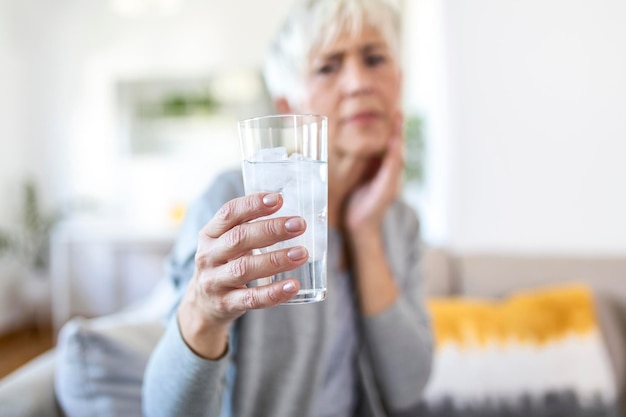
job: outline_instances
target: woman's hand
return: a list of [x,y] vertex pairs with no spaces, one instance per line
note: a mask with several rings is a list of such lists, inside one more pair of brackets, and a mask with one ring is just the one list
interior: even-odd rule
[[227,327],[234,320],[249,310],[272,307],[287,301],[297,293],[299,285],[295,278],[266,285],[248,288],[247,284],[256,279],[295,269],[308,261],[308,251],[300,246],[254,255],[251,250],[265,247],[303,234],[306,228],[305,220],[300,217],[281,217],[251,221],[277,212],[283,204],[282,196],[276,193],[260,193],[228,201],[201,230],[195,259],[196,267],[195,272],[179,309],[178,320],[184,340],[194,352],[206,358],[215,359],[224,354],[227,344]]
[[345,213],[345,224],[349,233],[368,232],[374,229],[378,230],[386,209],[396,197],[400,189],[402,175],[404,163],[402,136],[403,130],[403,115],[398,114],[395,121],[394,129],[385,153],[380,159],[372,161],[367,178],[349,197]]
[[404,164],[402,145],[402,118],[399,114],[385,153],[378,161],[374,160],[370,170],[366,171],[365,181],[350,195],[346,205],[344,222],[347,234],[347,241],[353,268],[360,312],[366,317],[381,313],[395,302],[399,295],[399,290],[395,281],[385,252],[381,226],[384,214],[399,192]]

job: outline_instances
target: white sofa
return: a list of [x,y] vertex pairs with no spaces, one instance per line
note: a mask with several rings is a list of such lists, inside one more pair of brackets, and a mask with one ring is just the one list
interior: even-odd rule
[[[563,283],[575,281],[588,283],[599,296],[598,312],[614,369],[617,390],[623,394],[626,357],[626,328],[623,320],[626,304],[626,258],[558,257],[486,254],[456,254],[442,248],[427,248],[424,252],[423,273],[425,280],[426,295],[430,297],[451,296],[463,296],[497,298],[522,289],[528,289],[547,284]],[[0,381],[0,417],[63,417],[54,395],[55,350],[52,350],[37,358]],[[84,322],[95,330],[129,335],[128,326],[137,326],[151,329],[148,338],[157,338],[161,318],[175,297],[173,290],[167,283],[163,283],[142,303],[124,312]]]
[[[0,417],[65,417],[54,393],[57,348],[53,348],[32,360],[4,378],[0,382]],[[124,342],[135,348],[149,350],[155,343],[163,329],[162,320],[175,301],[176,294],[168,280],[162,280],[145,299],[117,313],[88,320],[80,317],[73,318],[65,327],[69,331],[73,327],[80,327],[89,331],[102,333],[115,338],[123,338]]]

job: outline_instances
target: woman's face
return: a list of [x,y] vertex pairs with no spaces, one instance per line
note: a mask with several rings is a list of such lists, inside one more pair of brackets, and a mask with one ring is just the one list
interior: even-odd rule
[[329,46],[312,51],[305,79],[303,100],[301,106],[303,112],[328,115],[329,131],[329,150],[337,155],[364,158],[380,155],[385,150],[395,125],[399,106],[401,86],[401,73],[398,64],[384,38],[377,30],[371,27],[365,27],[358,36],[341,36]]

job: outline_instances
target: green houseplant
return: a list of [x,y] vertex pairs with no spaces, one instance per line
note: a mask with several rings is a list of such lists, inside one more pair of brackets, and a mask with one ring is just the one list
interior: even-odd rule
[[411,114],[406,117],[404,131],[406,151],[405,170],[405,178],[407,182],[414,183],[420,186],[424,180],[424,147],[423,124],[423,120],[419,115]]
[[0,334],[11,331],[18,327],[36,323],[38,329],[49,321],[50,283],[47,278],[49,273],[49,240],[52,229],[61,216],[56,213],[48,213],[43,211],[40,205],[37,188],[33,181],[28,180],[21,184],[15,220],[8,227],[0,228]]
[[49,262],[48,255],[48,246],[51,230],[60,217],[60,213],[44,213],[41,208],[37,189],[35,183],[31,180],[26,180],[21,188],[21,196],[15,223],[10,228],[0,229],[0,256],[7,256],[12,258],[30,271],[37,271],[46,270]]

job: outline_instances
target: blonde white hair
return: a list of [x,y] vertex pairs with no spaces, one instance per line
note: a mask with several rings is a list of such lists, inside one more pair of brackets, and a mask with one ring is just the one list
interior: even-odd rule
[[331,45],[342,33],[358,34],[363,27],[371,26],[378,30],[386,41],[393,55],[400,62],[400,45],[401,21],[399,7],[396,1],[390,0],[297,0],[294,4],[270,45],[264,63],[263,74],[268,91],[273,99],[284,98],[293,106],[300,102],[303,79],[311,52],[316,48]]

